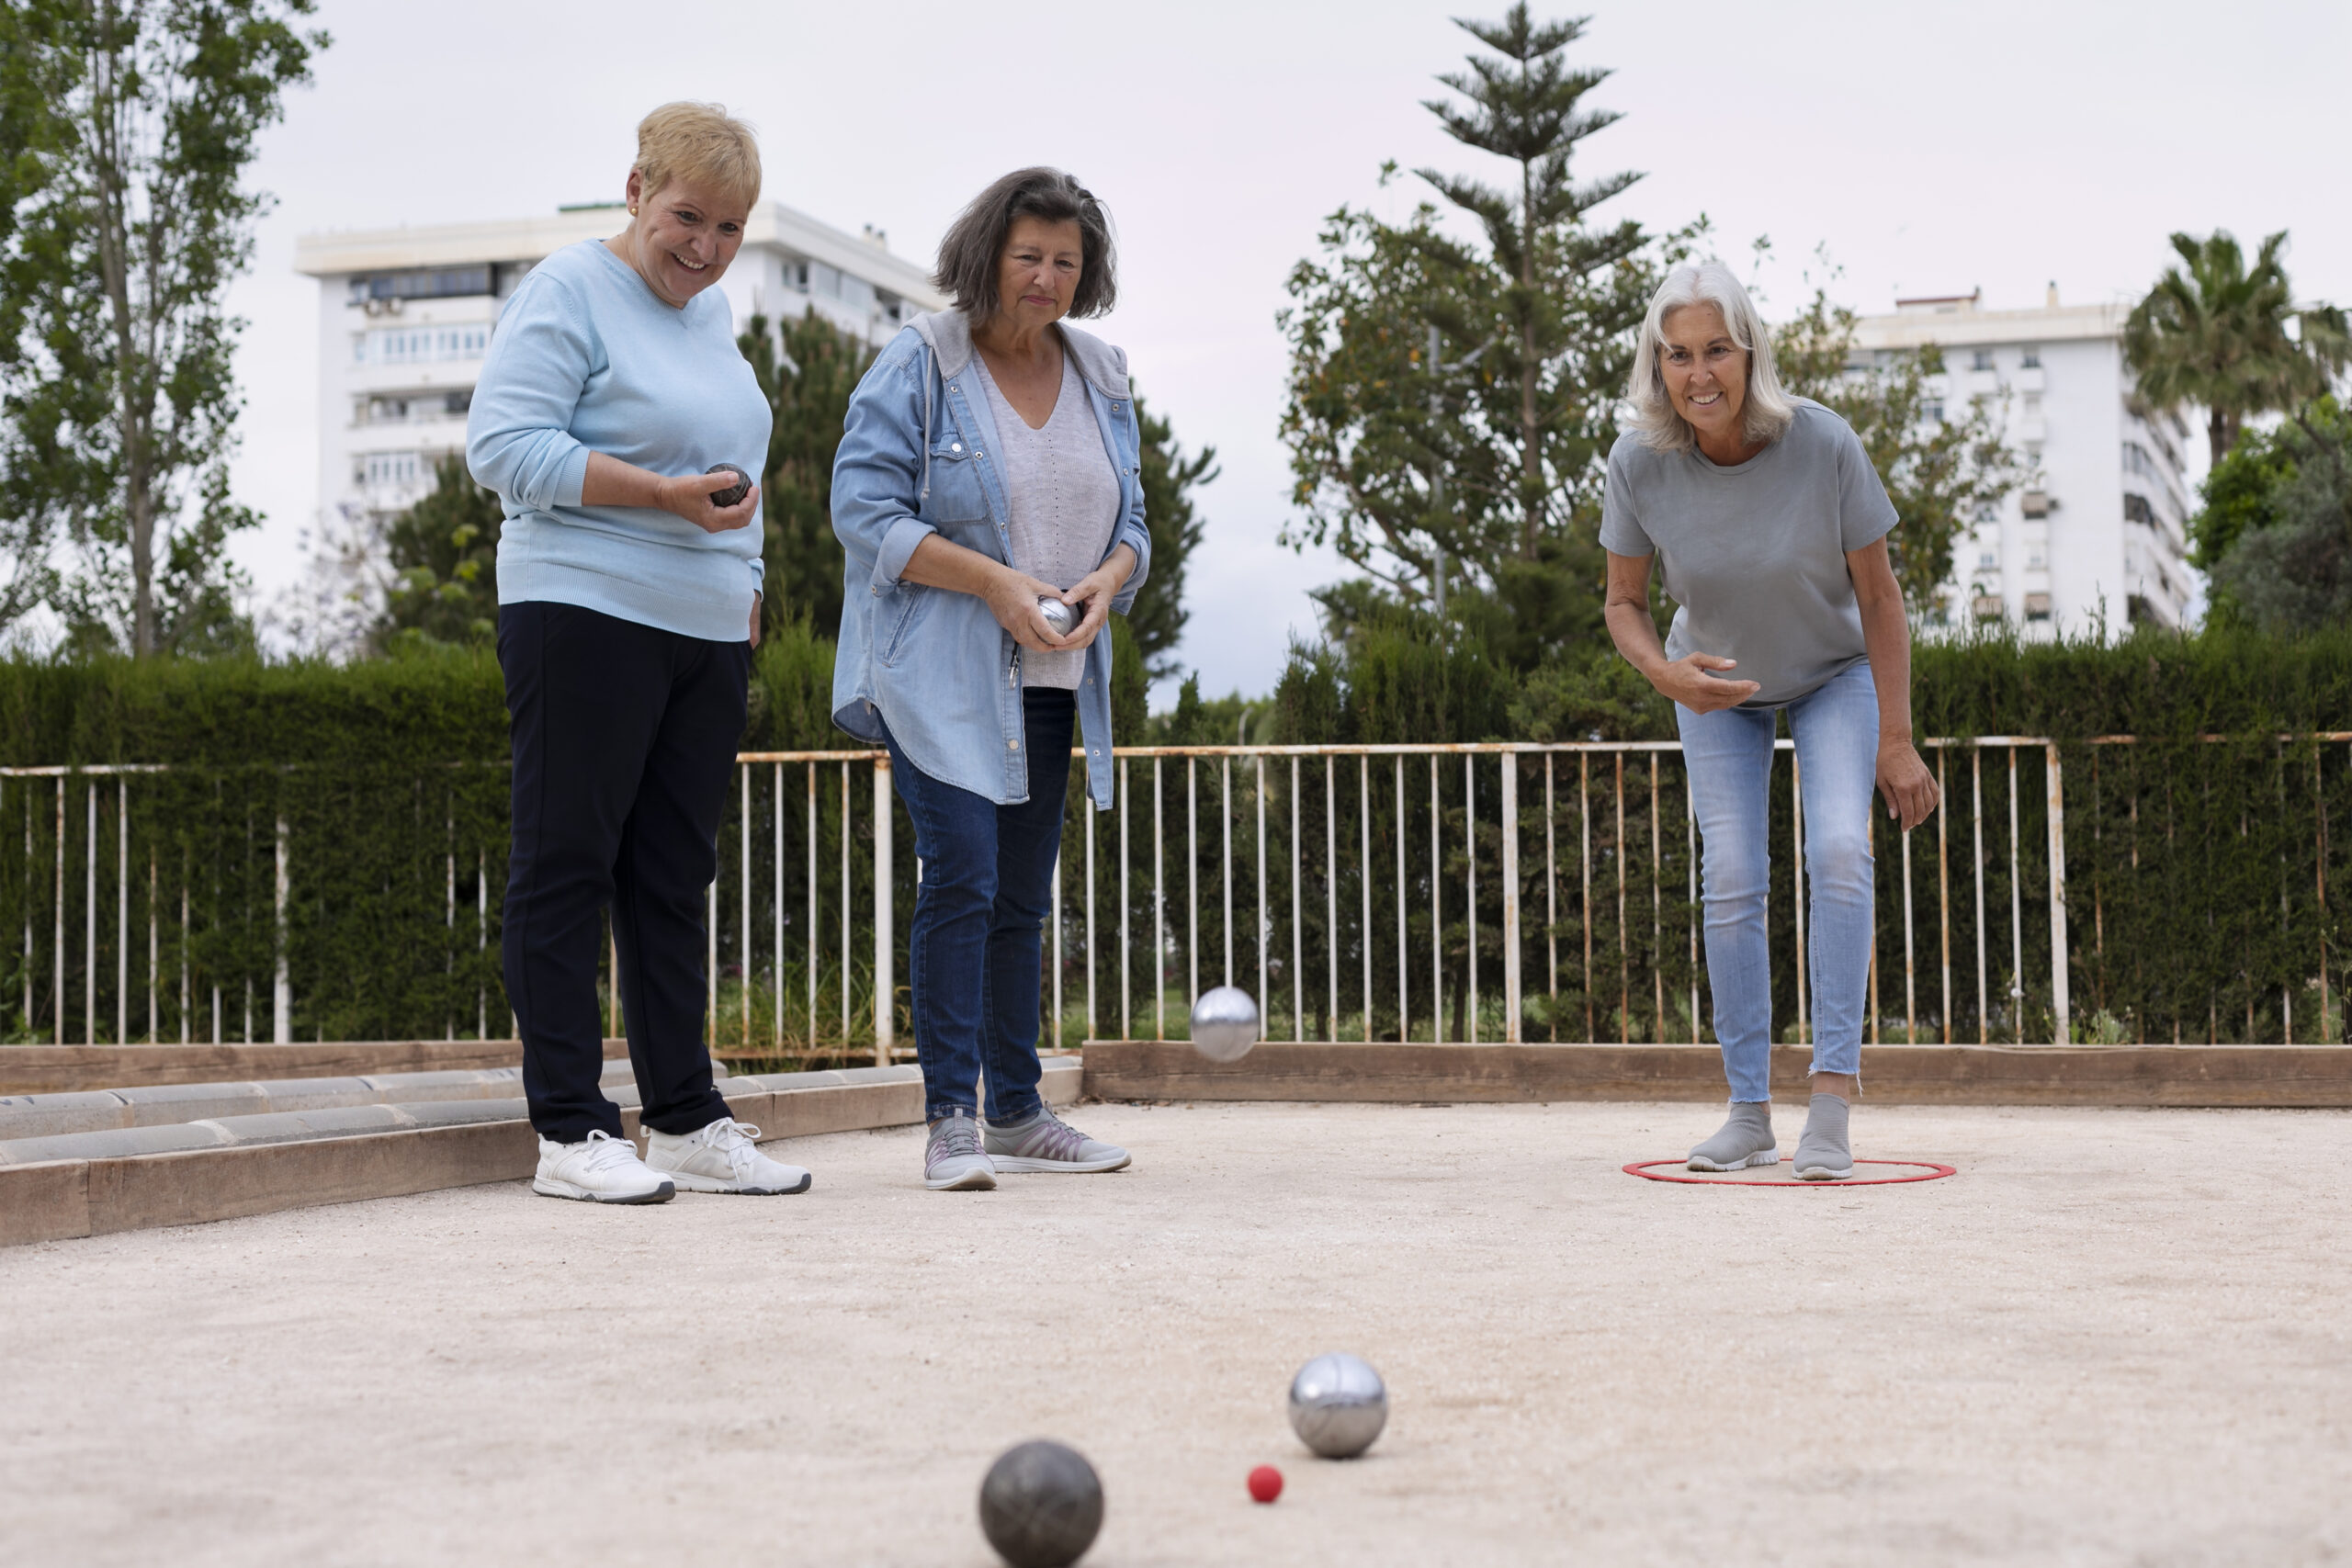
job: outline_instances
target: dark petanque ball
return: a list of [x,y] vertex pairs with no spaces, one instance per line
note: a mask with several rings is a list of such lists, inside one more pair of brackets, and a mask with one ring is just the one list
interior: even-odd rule
[[711,493],[710,500],[714,506],[723,509],[733,506],[743,500],[752,486],[750,477],[741,468],[730,463],[719,463],[707,469],[707,473],[729,472],[734,474],[741,482],[732,487]]
[[1043,1439],[1024,1442],[1006,1450],[990,1467],[980,1489],[979,1507],[982,1529],[991,1545],[1014,1568],[1061,1568],[1077,1561],[1093,1542],[1103,1518],[1103,1495],[1098,1476],[1085,1458],[1065,1444]]
[[1038,602],[1041,614],[1057,637],[1066,637],[1077,623],[1078,610],[1059,600],[1041,596]]

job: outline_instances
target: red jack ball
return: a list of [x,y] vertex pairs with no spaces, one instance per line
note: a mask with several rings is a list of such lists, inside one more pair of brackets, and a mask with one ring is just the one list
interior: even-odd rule
[[1271,1504],[1278,1498],[1283,1487],[1283,1477],[1279,1470],[1270,1465],[1261,1465],[1251,1470],[1247,1480],[1250,1496],[1260,1504]]

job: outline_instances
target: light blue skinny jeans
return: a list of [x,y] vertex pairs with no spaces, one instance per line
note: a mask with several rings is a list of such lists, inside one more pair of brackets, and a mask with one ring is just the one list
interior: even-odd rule
[[[1880,713],[1869,663],[1864,660],[1786,707],[1800,771],[1804,829],[1804,866],[1810,897],[1807,928],[1814,1073],[1858,1075],[1872,930],[1873,874],[1869,816],[1875,782]],[[1769,1101],[1772,1009],[1768,928],[1770,778],[1779,710],[1726,709],[1702,715],[1678,705],[1676,710],[1702,842],[1706,955],[1714,1021],[1733,1102]]]

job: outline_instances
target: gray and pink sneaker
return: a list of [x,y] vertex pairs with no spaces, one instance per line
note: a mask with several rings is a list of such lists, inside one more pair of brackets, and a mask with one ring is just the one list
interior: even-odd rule
[[995,1187],[995,1167],[982,1148],[977,1124],[969,1113],[960,1109],[931,1124],[927,1137],[924,1168],[926,1188],[935,1190],[987,1190]]
[[1120,1169],[1130,1164],[1130,1155],[1123,1148],[1092,1140],[1057,1118],[1049,1107],[1041,1106],[1030,1118],[1015,1123],[988,1122],[985,1134],[986,1152],[998,1170],[1008,1172],[1098,1173]]

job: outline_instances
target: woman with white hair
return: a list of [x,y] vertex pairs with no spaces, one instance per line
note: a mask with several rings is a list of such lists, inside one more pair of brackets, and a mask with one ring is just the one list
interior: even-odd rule
[[[1868,811],[1874,785],[1905,832],[1927,819],[1939,802],[1935,782],[1912,743],[1908,625],[1885,541],[1898,516],[1857,436],[1836,412],[1784,390],[1774,369],[1770,337],[1741,283],[1721,262],[1677,267],[1655,294],[1642,329],[1628,393],[1634,418],[1610,455],[1600,538],[1610,558],[1606,617],[1618,650],[1675,705],[1702,844],[1708,974],[1732,1103],[1725,1124],[1689,1154],[1691,1170],[1727,1171],[1779,1161],[1769,1101],[1772,1006],[1766,925],[1770,761],[1780,713],[1786,712],[1803,782],[1815,1044],[1809,1115],[1793,1162],[1802,1180],[1850,1178],[1849,1103],[1860,1086],[1860,1047],[1874,916]],[[1663,647],[1647,606],[1654,556],[1678,607]]]

